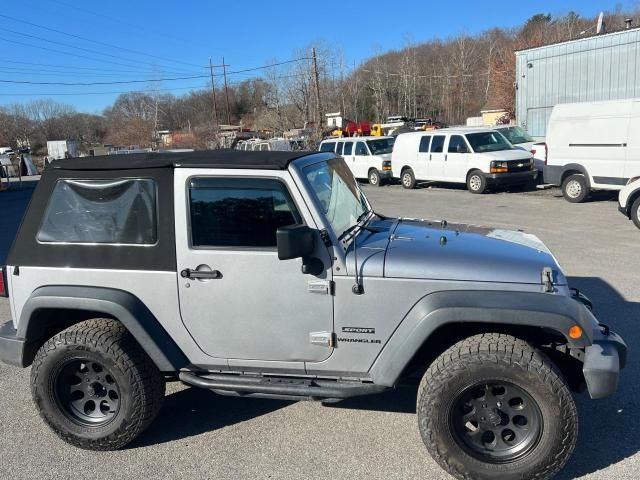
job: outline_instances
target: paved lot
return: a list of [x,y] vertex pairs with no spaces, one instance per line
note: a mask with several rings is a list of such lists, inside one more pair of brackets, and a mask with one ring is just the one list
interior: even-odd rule
[[[229,398],[175,384],[170,385],[163,412],[149,430],[126,451],[99,453],[80,451],[61,443],[41,422],[29,399],[29,372],[0,365],[0,478],[31,478],[43,475],[53,478],[172,478],[181,477],[226,479],[251,478],[297,479],[302,478],[397,479],[422,478],[427,480],[448,478],[427,455],[419,438],[414,412],[415,392],[410,388],[384,395],[350,401],[330,407],[304,402],[295,404],[278,401]],[[636,350],[640,334],[640,290],[638,286],[640,231],[616,212],[616,204],[607,195],[587,204],[571,205],[549,191],[475,196],[455,188],[428,188],[406,191],[397,186],[365,188],[375,208],[383,213],[524,229],[541,237],[554,252],[572,282],[594,300],[598,317],[622,333],[631,348],[629,366],[624,372],[619,393],[613,398],[597,401],[578,396],[581,421],[579,444],[571,462],[558,478],[635,479],[640,477],[640,376]],[[0,321],[9,318],[6,303],[0,303]],[[4,197],[0,194],[0,212],[4,207]]]

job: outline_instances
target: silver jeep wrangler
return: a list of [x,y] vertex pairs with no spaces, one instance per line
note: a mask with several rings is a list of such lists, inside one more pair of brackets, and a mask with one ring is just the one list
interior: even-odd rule
[[329,153],[216,151],[68,159],[56,162],[43,174],[2,272],[5,295],[9,297],[13,320],[0,328],[0,361],[31,369],[33,399],[44,421],[64,440],[83,449],[114,450],[131,442],[151,423],[161,407],[167,379],[229,395],[330,402],[391,389],[403,382],[419,381],[417,404],[418,425],[427,450],[442,467],[458,478],[495,479],[550,478],[563,467],[575,446],[578,420],[572,392],[586,388],[593,399],[613,394],[626,359],[626,344],[593,316],[589,300],[569,286],[553,255],[535,236],[517,232],[405,218],[388,218],[374,211],[343,160]]

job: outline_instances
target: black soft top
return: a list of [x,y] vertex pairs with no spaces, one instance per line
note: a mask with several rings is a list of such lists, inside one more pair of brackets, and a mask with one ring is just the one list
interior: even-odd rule
[[226,149],[217,150],[186,152],[152,152],[64,159],[52,162],[51,167],[64,170],[88,170],[92,171],[107,170],[120,170],[158,168],[221,168],[285,170],[292,161],[317,152],[291,151],[259,151],[255,152]]

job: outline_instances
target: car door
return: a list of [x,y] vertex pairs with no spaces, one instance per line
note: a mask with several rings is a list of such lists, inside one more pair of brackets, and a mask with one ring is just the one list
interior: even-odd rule
[[429,168],[431,161],[429,149],[431,141],[431,135],[425,135],[420,138],[418,147],[418,151],[416,161],[416,167],[414,171],[416,179],[421,180],[425,180],[429,179]]
[[348,166],[354,175],[355,177],[355,173],[354,169],[355,167],[354,163],[355,161],[355,157],[353,154],[353,150],[354,142],[350,140],[344,142],[343,151],[342,155],[345,162]]
[[354,172],[354,177],[362,179],[368,177],[368,169],[370,161],[370,157],[369,152],[366,145],[364,141],[356,141],[354,148],[354,159],[352,171]]
[[445,157],[443,175],[447,181],[456,182],[466,182],[466,176],[468,169],[470,150],[465,139],[462,135],[450,135],[448,140],[447,151]]
[[430,162],[428,166],[428,180],[446,180],[444,176],[445,159],[446,155],[444,148],[445,146],[446,135],[433,135],[430,148]]
[[330,294],[331,266],[329,254],[321,239],[317,238],[315,255],[325,266],[323,273],[317,276],[301,273],[301,259],[279,261],[276,246],[276,228],[302,222],[317,229],[305,203],[288,172],[268,172],[269,177],[256,177],[242,170],[232,174],[206,175],[196,169],[176,169],[174,184],[176,195],[176,246],[180,308],[183,323],[196,342],[205,353],[214,357],[230,359],[229,366],[253,365],[252,361],[285,362],[287,368],[302,369],[305,361],[317,362],[328,358],[332,351],[333,299]]

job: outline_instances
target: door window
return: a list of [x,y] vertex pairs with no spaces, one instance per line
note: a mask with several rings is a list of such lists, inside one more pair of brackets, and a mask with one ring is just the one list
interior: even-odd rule
[[349,141],[344,143],[344,148],[343,155],[351,155],[353,150],[353,142],[351,141]]
[[364,143],[360,141],[356,143],[355,150],[355,155],[360,155],[364,156],[369,154]]
[[445,136],[443,135],[434,135],[431,144],[431,152],[434,153],[439,153],[443,152],[444,146]]
[[334,152],[338,155],[342,155],[343,150],[344,142],[337,142],[336,147],[336,152]]
[[191,246],[200,248],[215,247],[276,247],[276,232],[279,227],[301,223],[301,218],[284,184],[279,180],[271,179],[216,178],[193,178],[189,185]]
[[431,136],[422,136],[420,141],[419,148],[419,152],[422,153],[428,153],[429,151],[429,145],[431,140]]
[[452,135],[450,138],[448,148],[448,153],[468,153],[468,149],[465,141],[463,137],[459,135]]
[[335,142],[326,142],[321,144],[320,149],[321,152],[333,152],[335,147]]

